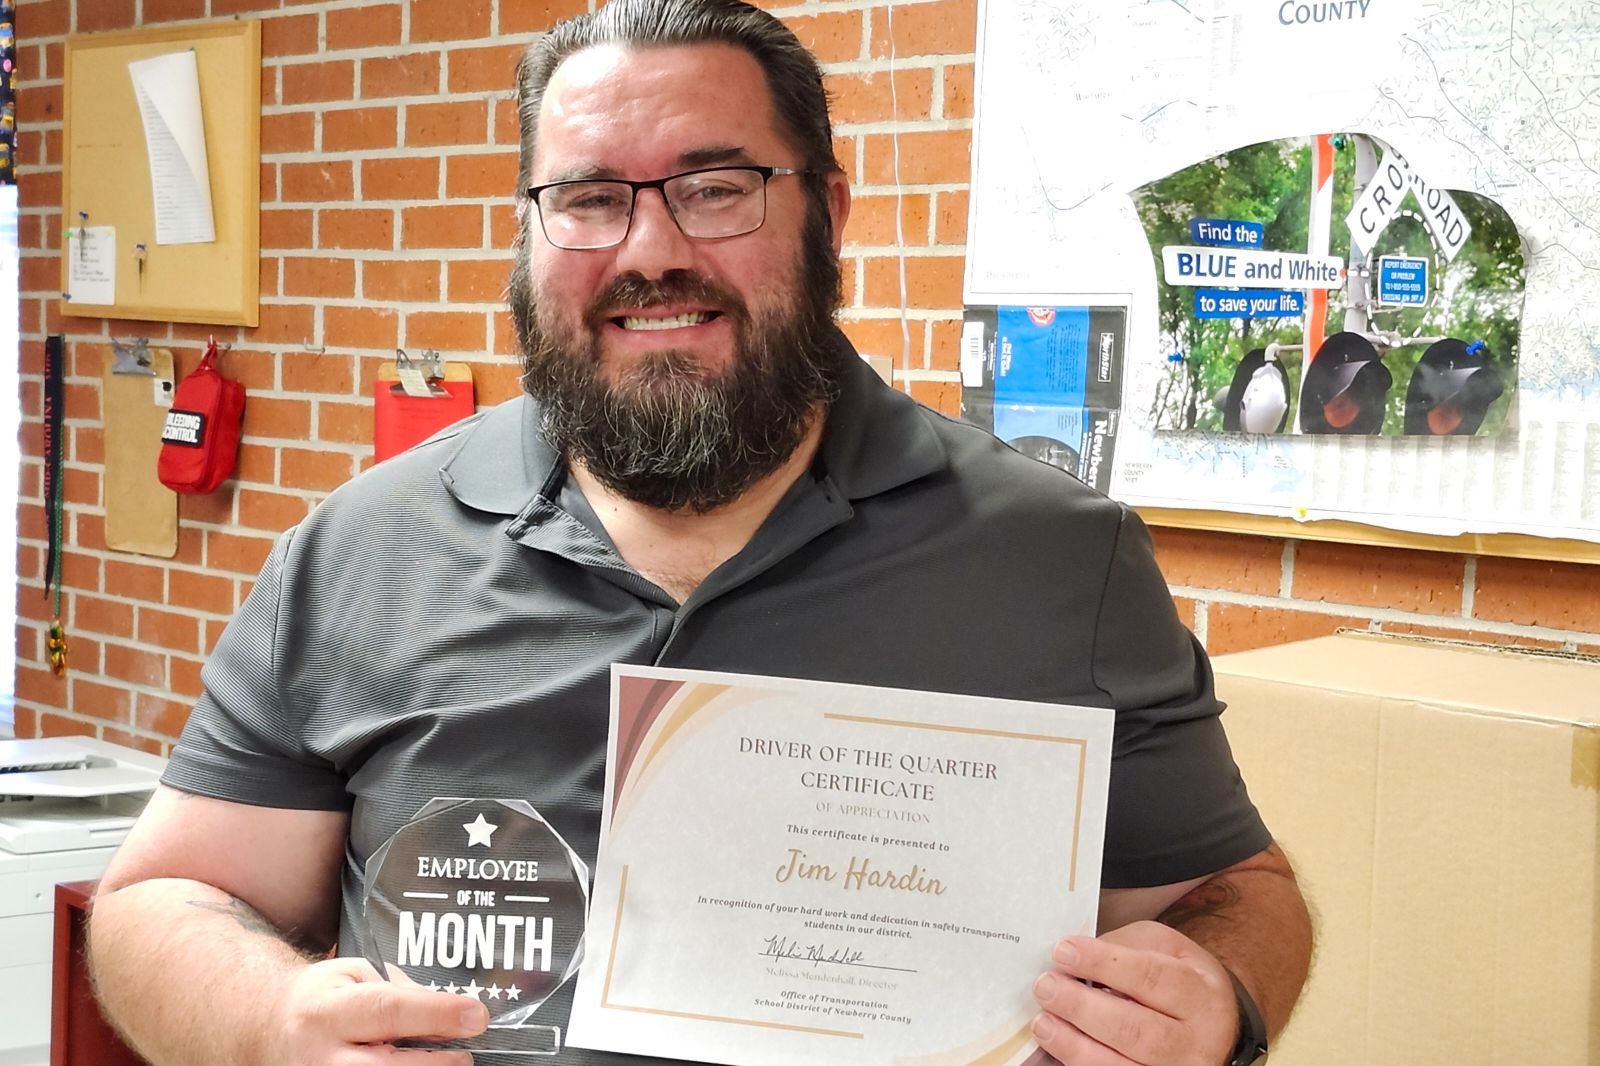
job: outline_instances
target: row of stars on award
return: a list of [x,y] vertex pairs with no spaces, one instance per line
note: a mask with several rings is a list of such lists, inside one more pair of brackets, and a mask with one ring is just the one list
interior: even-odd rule
[[478,985],[474,978],[468,985],[447,984],[442,986],[430,981],[428,988],[434,991],[442,990],[452,994],[462,994],[478,998],[487,993],[487,999],[501,999],[502,993],[507,1001],[515,1001],[520,999],[521,989],[514,985],[503,988],[494,983],[486,987]]

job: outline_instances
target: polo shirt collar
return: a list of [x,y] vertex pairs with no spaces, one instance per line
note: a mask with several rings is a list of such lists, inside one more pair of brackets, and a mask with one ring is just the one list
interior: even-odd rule
[[[907,395],[885,385],[838,330],[834,340],[848,352],[839,398],[832,407],[819,451],[822,468],[846,499],[857,500],[880,494],[940,470],[947,462],[945,450],[928,419],[934,418]],[[463,435],[458,445],[439,471],[446,487],[459,502],[476,510],[507,515],[522,514],[538,496],[553,496],[560,471],[559,454],[539,435],[536,405],[525,395],[487,410]]]
[[524,394],[487,410],[469,427],[439,472],[448,491],[463,505],[483,512],[510,515],[519,515],[546,486],[557,467],[558,454],[538,434],[535,404]]
[[847,353],[839,398],[832,407],[819,452],[825,471],[847,499],[859,500],[883,493],[943,469],[948,461],[945,450],[929,419],[937,418],[909,396],[885,384],[865,360],[860,358],[843,334],[836,332],[836,341]]

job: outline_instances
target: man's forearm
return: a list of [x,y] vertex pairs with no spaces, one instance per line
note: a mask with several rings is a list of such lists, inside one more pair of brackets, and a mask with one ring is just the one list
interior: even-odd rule
[[1158,917],[1159,921],[1185,934],[1216,956],[1245,985],[1260,1008],[1272,1037],[1281,1031],[1307,977],[1312,950],[1312,931],[1309,916],[1290,865],[1276,844],[1262,854],[1213,877],[1188,892]]
[[211,886],[189,880],[161,879],[134,883],[96,899],[90,923],[89,958],[96,990],[105,1012],[130,1045],[156,1066],[269,1066],[271,1049],[265,1045],[282,991],[309,961],[252,907]]

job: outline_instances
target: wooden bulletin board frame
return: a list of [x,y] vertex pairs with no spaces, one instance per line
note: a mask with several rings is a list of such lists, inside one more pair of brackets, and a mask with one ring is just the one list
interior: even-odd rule
[[[115,226],[116,248],[115,302],[101,306],[61,299],[62,315],[253,326],[259,323],[260,144],[260,23],[251,19],[202,25],[68,36],[65,43],[63,226]],[[143,130],[128,63],[187,49],[196,51],[216,237],[207,244],[156,244],[150,172]],[[69,244],[63,237],[62,292],[67,293]],[[142,275],[135,248],[138,242],[147,245]]]
[[1182,508],[1137,507],[1140,516],[1151,526],[1323,541],[1559,562],[1600,564],[1600,544],[1571,539],[1549,538],[1523,534],[1466,534],[1455,536],[1422,534],[1339,520],[1296,521],[1290,518]]

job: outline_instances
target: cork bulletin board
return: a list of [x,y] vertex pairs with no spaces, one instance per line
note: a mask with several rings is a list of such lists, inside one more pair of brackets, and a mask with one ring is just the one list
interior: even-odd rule
[[[63,315],[256,326],[259,318],[259,215],[260,29],[257,21],[230,21],[215,24],[68,36],[65,46],[62,310]],[[161,243],[157,238],[155,198],[144,124],[129,64],[194,51],[215,239],[196,243]],[[72,277],[74,254],[81,272],[90,249],[105,269],[92,289]],[[80,229],[95,238],[89,248],[75,238]]]

